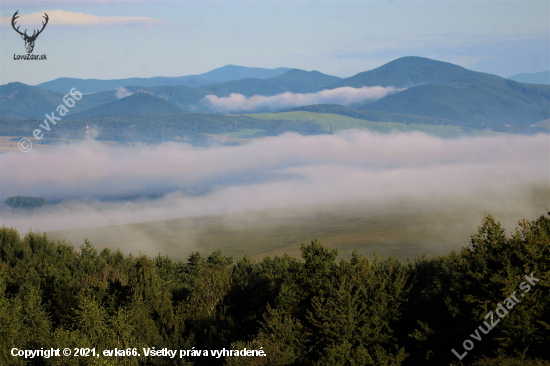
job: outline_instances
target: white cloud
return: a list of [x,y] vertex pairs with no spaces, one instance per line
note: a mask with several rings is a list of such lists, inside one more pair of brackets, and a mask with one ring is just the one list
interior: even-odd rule
[[203,100],[214,110],[220,112],[233,111],[247,111],[267,108],[272,109],[276,109],[328,103],[347,105],[368,100],[375,100],[380,99],[398,90],[393,87],[383,87],[379,86],[369,87],[366,86],[361,88],[343,87],[311,93],[302,94],[287,92],[273,96],[266,96],[256,95],[251,97],[247,97],[241,94],[233,93],[228,97],[220,97],[213,95],[206,95]]
[[[23,27],[40,27],[44,20],[44,12],[48,15],[49,19],[48,26],[54,25],[55,26],[103,26],[107,27],[118,26],[151,26],[166,23],[166,21],[158,19],[146,17],[102,16],[98,16],[90,14],[85,14],[81,12],[74,12],[59,9],[55,10],[47,10],[43,12],[37,12],[29,14],[23,14],[19,13],[19,18],[17,18],[17,25],[21,26],[21,31],[24,31]],[[0,18],[0,25],[5,26],[11,26],[12,16]]]

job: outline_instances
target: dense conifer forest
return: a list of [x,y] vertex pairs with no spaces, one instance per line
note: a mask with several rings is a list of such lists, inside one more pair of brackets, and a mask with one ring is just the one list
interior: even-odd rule
[[[419,257],[405,264],[396,258],[379,258],[354,252],[351,259],[337,259],[339,251],[326,247],[317,240],[301,245],[302,259],[285,256],[256,260],[246,257],[236,260],[218,251],[210,254],[190,253],[187,262],[176,262],[160,254],[154,258],[105,249],[100,252],[87,240],[76,250],[71,243],[50,240],[46,234],[28,232],[22,239],[16,229],[1,227],[0,235],[0,365],[385,365],[389,366],[430,365],[550,365],[550,216],[544,215],[533,221],[521,220],[517,229],[510,235],[488,214],[467,247],[437,258]],[[56,357],[27,359],[10,355],[13,348],[24,350],[89,348],[101,353],[101,357]],[[202,356],[166,357],[144,356],[143,349],[200,350]],[[204,356],[203,350],[244,350],[265,351],[266,357]],[[104,357],[102,351],[136,348],[140,356]]]

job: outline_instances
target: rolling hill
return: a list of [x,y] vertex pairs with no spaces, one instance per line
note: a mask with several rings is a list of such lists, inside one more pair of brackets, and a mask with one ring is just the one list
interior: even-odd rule
[[190,113],[182,107],[174,103],[148,93],[136,93],[127,97],[77,113],[68,116],[64,119],[71,120],[90,118],[96,116],[111,115],[144,114],[142,113],[155,114],[173,114]]
[[508,78],[518,82],[535,84],[550,85],[550,71],[542,71],[544,72],[532,73],[522,73],[511,76]]
[[504,79],[498,76],[469,70],[453,64],[421,57],[410,56],[400,58],[385,64],[375,69],[368,71],[359,73],[327,87],[329,89],[333,89],[338,87],[349,86],[357,88],[364,86],[393,86],[397,88],[409,87],[422,84],[446,84],[457,80],[466,79],[474,79],[493,80]]

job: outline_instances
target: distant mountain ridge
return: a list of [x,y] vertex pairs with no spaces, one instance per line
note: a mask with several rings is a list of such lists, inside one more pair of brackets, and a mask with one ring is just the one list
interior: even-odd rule
[[340,78],[315,71],[307,71],[296,69],[292,69],[276,77],[264,79],[250,78],[231,81],[223,83],[204,86],[197,88],[208,93],[223,97],[228,96],[232,93],[237,93],[248,97],[255,95],[272,96],[286,92],[301,93],[310,93],[341,80]]
[[83,79],[62,77],[57,79],[39,84],[37,86],[54,91],[65,92],[75,87],[83,93],[94,93],[104,91],[114,90],[118,87],[139,86],[147,87],[164,86],[172,86],[183,85],[195,87],[246,78],[253,78],[264,79],[280,75],[291,69],[282,67],[274,69],[254,68],[232,65],[227,65],[202,74],[177,77],[165,77],[135,78],[104,80],[98,79]]
[[83,79],[63,77],[50,81],[39,84],[36,86],[50,90],[65,93],[73,87],[85,94],[95,93],[114,90],[119,87],[140,86],[146,87],[186,85],[195,87],[211,83],[215,83],[218,81],[195,78],[191,76],[185,76],[183,77],[163,77],[141,78],[115,79],[110,80],[92,79]]
[[[248,78],[195,87],[187,85],[169,85],[155,86],[131,85],[117,91],[113,90],[85,94],[70,111],[65,119],[88,118],[103,115],[121,115],[135,113],[151,115],[158,114],[211,113],[210,104],[204,102],[204,97],[210,93],[221,97],[236,93],[249,97],[254,95],[271,96],[286,92],[307,93],[346,86],[357,88],[364,86],[392,86],[406,89],[373,102],[356,103],[346,107],[329,104],[315,106],[316,111],[325,110],[338,114],[362,116],[356,118],[379,120],[387,117],[405,122],[423,121],[422,123],[452,124],[477,128],[489,128],[504,130],[511,125],[528,127],[550,117],[550,86],[522,83],[494,75],[473,71],[445,62],[418,57],[402,57],[372,70],[344,79],[314,71],[288,69],[280,75],[264,78]],[[56,110],[64,95],[75,85],[65,88],[62,93],[20,83],[11,83],[0,86],[1,117],[15,119],[33,118],[44,119],[45,114]],[[265,76],[286,70],[282,68],[266,70],[229,65],[213,71],[215,76],[235,77],[261,74]],[[132,93],[132,97],[118,98]],[[120,79],[133,81],[147,79]]]
[[199,75],[195,75],[195,77],[200,77],[206,79],[215,80],[218,82],[223,82],[248,78],[265,79],[278,76],[283,74],[290,70],[289,68],[283,67],[272,69],[239,66],[235,65],[228,65],[221,67]]
[[531,73],[521,73],[511,76],[507,79],[513,80],[518,82],[535,84],[550,85],[550,71],[541,71],[543,72]]

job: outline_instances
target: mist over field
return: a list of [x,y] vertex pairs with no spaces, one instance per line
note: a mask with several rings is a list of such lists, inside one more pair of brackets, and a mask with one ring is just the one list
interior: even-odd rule
[[419,133],[385,135],[353,130],[332,135],[305,136],[289,133],[280,136],[253,140],[242,146],[199,148],[184,144],[165,143],[161,145],[134,147],[110,147],[94,141],[61,146],[48,151],[2,154],[3,173],[1,178],[2,200],[15,195],[45,197],[50,205],[28,212],[2,208],[2,225],[15,227],[23,233],[29,229],[45,231],[124,224],[203,215],[273,209],[302,209],[315,206],[326,208],[359,203],[368,211],[389,213],[407,209],[411,212],[450,209],[455,205],[467,206],[489,211],[498,207],[516,216],[523,214],[533,206],[527,199],[532,190],[547,190],[549,179],[549,140],[547,135],[488,137],[444,139]]

